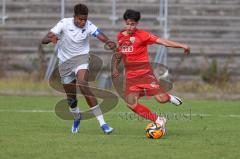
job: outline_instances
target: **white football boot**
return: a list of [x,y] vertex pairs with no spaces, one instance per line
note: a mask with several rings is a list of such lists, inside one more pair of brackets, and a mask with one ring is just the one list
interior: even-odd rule
[[174,104],[175,106],[179,106],[183,103],[181,99],[179,97],[175,96],[169,94],[170,98],[170,103]]

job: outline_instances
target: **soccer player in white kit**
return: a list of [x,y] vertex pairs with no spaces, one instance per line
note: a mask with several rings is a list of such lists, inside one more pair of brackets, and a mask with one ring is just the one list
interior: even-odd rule
[[74,6],[74,16],[71,18],[65,18],[58,22],[48,33],[42,40],[42,44],[47,44],[51,42],[57,44],[57,48],[59,63],[59,70],[61,78],[61,83],[62,83],[67,96],[68,104],[70,106],[70,110],[74,117],[74,121],[72,127],[72,133],[77,133],[79,130],[79,128],[81,117],[79,108],[77,107],[76,86],[78,82],[80,90],[84,96],[92,112],[96,117],[99,122],[100,126],[104,133],[108,134],[112,132],[113,130],[105,121],[100,108],[98,104],[97,100],[91,91],[88,86],[88,78],[89,52],[89,37],[92,36],[96,37],[110,48],[115,50],[115,43],[109,40],[101,31],[98,27],[94,25],[91,21],[87,20],[88,16],[88,9],[86,5],[82,4],[78,4]]

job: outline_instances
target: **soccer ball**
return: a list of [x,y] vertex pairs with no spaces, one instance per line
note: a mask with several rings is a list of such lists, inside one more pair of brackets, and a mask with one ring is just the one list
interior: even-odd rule
[[155,123],[149,123],[145,129],[145,134],[147,138],[156,139],[158,139],[164,136],[165,134],[165,128],[163,128],[159,125],[161,124]]

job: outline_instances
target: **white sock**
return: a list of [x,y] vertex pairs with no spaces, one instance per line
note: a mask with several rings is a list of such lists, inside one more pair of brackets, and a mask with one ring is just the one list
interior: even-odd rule
[[165,117],[161,117],[159,115],[155,122],[156,123],[160,124],[162,126],[160,127],[165,127],[166,122],[166,118]]
[[73,114],[74,120],[79,120],[80,118],[80,111],[78,107],[74,107],[76,108],[70,108],[70,112]]
[[89,109],[92,110],[93,113],[96,117],[99,122],[100,126],[105,125],[103,124],[107,124],[106,123],[102,114],[102,112],[99,106],[100,105],[97,105]]

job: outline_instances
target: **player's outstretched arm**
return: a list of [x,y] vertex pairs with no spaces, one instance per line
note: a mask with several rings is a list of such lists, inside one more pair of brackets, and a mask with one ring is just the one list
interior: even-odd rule
[[184,49],[184,53],[189,54],[190,52],[190,47],[189,46],[185,44],[172,41],[164,39],[158,38],[156,41],[157,44],[163,45],[167,47],[178,48],[183,48]]
[[43,38],[41,43],[43,44],[47,44],[51,42],[55,44],[57,43],[58,39],[58,38],[54,33],[50,32],[48,32],[48,34]]

